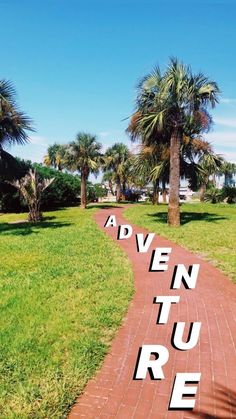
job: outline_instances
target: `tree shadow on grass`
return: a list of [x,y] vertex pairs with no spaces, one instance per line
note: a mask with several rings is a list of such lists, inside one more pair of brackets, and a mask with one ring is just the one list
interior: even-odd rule
[[122,206],[117,205],[101,204],[89,204],[86,209],[87,210],[96,208],[103,209],[109,209],[118,208],[122,208]]
[[45,217],[45,218],[42,222],[34,223],[30,223],[26,221],[21,221],[13,223],[0,223],[0,234],[5,235],[22,236],[26,236],[32,234],[37,234],[39,233],[41,229],[56,229],[69,226],[73,223],[61,222],[48,221],[53,219],[56,217]]
[[[181,224],[183,225],[193,221],[199,221],[214,222],[227,219],[227,217],[212,213],[206,213],[208,212],[203,213],[189,212],[185,211],[181,213]],[[165,224],[167,223],[167,212],[156,212],[158,213],[150,214],[146,214],[150,217],[152,217],[156,219],[156,221]]]
[[119,203],[114,202],[94,203],[89,203],[86,209],[90,209],[97,208],[104,209],[121,208],[126,205],[137,205],[137,202],[129,201],[122,201]]
[[[209,394],[209,401],[208,405],[199,410],[195,409],[190,413],[197,418],[206,419],[217,419],[236,418],[236,393],[235,391],[220,384],[216,383],[214,387],[214,396]],[[220,413],[216,414],[209,413],[214,409],[214,406],[217,406],[217,409],[220,410]]]

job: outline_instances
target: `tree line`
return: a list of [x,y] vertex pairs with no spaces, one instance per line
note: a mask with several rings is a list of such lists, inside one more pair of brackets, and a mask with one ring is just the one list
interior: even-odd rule
[[[53,188],[60,190],[60,180],[71,173],[79,173],[79,177],[73,176],[80,188],[80,200],[82,209],[87,207],[88,191],[92,189],[88,181],[91,172],[96,176],[101,169],[103,173],[103,180],[108,182],[111,192],[116,194],[116,199],[119,203],[124,192],[131,187],[142,188],[152,182],[153,194],[153,203],[158,203],[159,193],[161,191],[165,202],[168,187],[169,200],[168,211],[168,224],[177,227],[180,223],[180,209],[179,196],[180,178],[186,178],[192,190],[199,190],[200,200],[211,199],[213,203],[227,198],[229,202],[235,202],[236,194],[233,186],[233,177],[236,171],[235,164],[226,162],[221,155],[215,154],[211,144],[204,139],[204,134],[210,130],[213,121],[208,110],[215,107],[219,100],[220,91],[216,82],[211,80],[201,73],[193,74],[192,69],[173,57],[163,73],[158,66],[149,74],[145,75],[138,83],[135,109],[129,121],[126,131],[132,141],[137,143],[137,153],[131,153],[127,145],[117,142],[102,153],[102,145],[95,136],[89,133],[79,132],[75,140],[63,145],[57,143],[49,147],[43,163],[47,167],[38,166],[30,167],[31,171],[21,176],[25,169],[24,164],[10,155],[5,149],[6,144],[23,144],[29,140],[29,132],[33,130],[33,122],[16,106],[15,91],[10,82],[4,80],[0,81],[0,171],[1,191],[6,181],[19,190],[26,201],[25,188],[32,194],[32,185],[37,183],[40,191],[46,189],[44,196]],[[223,193],[216,188],[216,178],[219,174],[225,176]],[[44,178],[42,172],[48,168],[54,169],[52,174]],[[44,180],[54,177],[53,181]],[[102,189],[98,192],[102,195]]]

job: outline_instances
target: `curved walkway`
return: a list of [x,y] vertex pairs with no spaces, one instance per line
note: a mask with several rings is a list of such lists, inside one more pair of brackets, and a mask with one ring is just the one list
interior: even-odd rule
[[[122,247],[128,256],[133,266],[136,292],[123,323],[100,370],[94,379],[90,381],[72,409],[69,418],[129,419],[195,418],[236,418],[236,286],[232,284],[228,278],[215,268],[191,253],[166,239],[156,235],[147,253],[137,253],[135,233],[148,233],[143,229],[133,225],[133,236],[129,239],[116,241],[117,228],[111,227],[104,229],[104,224],[109,214],[116,214],[118,224],[131,224],[123,217],[121,208],[109,208],[98,211],[95,216],[97,224]],[[169,351],[169,360],[163,368],[166,379],[159,381],[152,381],[148,373],[146,380],[134,381],[133,377],[138,351],[143,344],[158,344],[166,346]],[[201,379],[199,383],[194,411],[167,411],[174,379],[177,372],[201,372]],[[186,351],[179,351],[173,348],[170,343],[173,325],[177,321],[198,321],[202,322],[199,342],[193,349]],[[182,263],[187,266],[200,262],[200,270],[195,290],[187,290],[183,286],[178,290],[169,290],[174,265]],[[180,302],[172,305],[168,322],[162,326],[156,324],[159,305],[152,303],[155,295],[180,295]],[[167,273],[148,272],[152,250],[157,247],[172,247]]]

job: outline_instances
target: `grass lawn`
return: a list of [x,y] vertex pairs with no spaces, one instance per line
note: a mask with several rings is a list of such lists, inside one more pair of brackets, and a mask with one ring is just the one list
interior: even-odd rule
[[63,418],[87,381],[101,364],[114,334],[121,322],[133,292],[132,271],[129,262],[124,254],[112,241],[100,231],[93,220],[94,208],[82,211],[77,207],[44,214],[47,220],[35,226],[26,223],[9,224],[17,220],[27,218],[24,214],[0,215],[1,289],[0,344],[0,418]]
[[181,214],[182,224],[180,228],[171,228],[166,224],[167,218],[167,205],[163,205],[142,204],[131,207],[125,210],[125,216],[129,221],[146,228],[151,232],[154,232],[170,239],[186,248],[190,249],[206,259],[211,261],[223,271],[236,281],[236,260],[235,256],[236,236],[236,205],[222,204],[210,204],[190,203],[181,205]]

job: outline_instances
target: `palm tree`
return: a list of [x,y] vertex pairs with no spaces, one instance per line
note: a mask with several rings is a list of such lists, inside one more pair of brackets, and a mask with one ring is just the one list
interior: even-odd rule
[[0,80],[0,164],[6,168],[12,166],[12,161],[13,157],[8,153],[4,149],[5,145],[23,144],[27,142],[29,139],[27,131],[35,131],[32,127],[32,120],[19,110],[15,98],[16,94],[15,90],[10,82],[5,80]]
[[[159,204],[159,192],[160,182],[162,175],[162,170],[159,170],[163,160],[162,161],[163,156],[161,148],[156,146],[154,151],[154,146],[147,146],[142,144],[139,152],[136,156],[134,160],[134,173],[145,178],[147,183],[152,182],[153,184],[153,189],[152,204]],[[163,169],[163,164],[162,167]]]
[[103,175],[103,182],[108,182],[108,184],[110,191],[113,196],[115,195],[113,188],[114,177],[114,173],[111,171],[106,171]]
[[87,181],[90,173],[98,173],[100,167],[102,162],[102,157],[101,153],[102,145],[98,143],[96,137],[88,133],[79,132],[81,133],[78,133],[75,141],[71,142],[67,148],[65,159],[66,164],[68,168],[74,171],[79,171],[81,175],[81,208],[85,209],[87,204]]
[[42,214],[40,210],[41,200],[42,194],[45,189],[54,181],[54,178],[40,180],[38,175],[36,171],[30,169],[28,174],[19,180],[8,182],[16,188],[17,188],[21,196],[22,196],[29,208],[29,213],[28,220],[31,222],[37,222],[42,220]]
[[220,170],[220,174],[223,174],[224,176],[224,186],[234,186],[235,182],[234,183],[233,177],[236,173],[236,164],[234,163],[229,162],[225,161],[221,167]]
[[125,187],[126,182],[127,178],[127,172],[129,168],[130,162],[129,160],[131,155],[129,149],[125,144],[121,143],[115,143],[113,146],[108,148],[105,154],[105,160],[104,167],[105,171],[111,171],[114,173],[114,177],[116,185],[116,198],[117,202],[120,202],[121,196],[121,186]]
[[135,114],[137,119],[136,123],[138,135],[142,137],[142,141],[148,144],[163,141],[170,145],[170,189],[168,213],[168,223],[172,226],[178,226],[180,222],[179,199],[180,163],[180,149],[184,135],[193,138],[209,128],[211,119],[207,111],[208,106],[214,107],[218,100],[219,89],[216,83],[210,80],[200,73],[196,75],[192,74],[190,67],[187,67],[176,59],[171,59],[168,67],[163,76],[159,68],[154,69],[154,71],[143,78],[138,87],[137,108],[133,116],[134,118]]
[[56,169],[60,171],[63,169],[64,160],[65,152],[65,148],[63,145],[56,143],[54,143],[54,144],[48,147],[47,153],[44,157],[44,164],[49,167],[51,166]]
[[203,154],[199,160],[199,163],[198,182],[200,186],[199,192],[200,194],[200,201],[204,203],[206,190],[209,182],[209,177],[212,176],[214,177],[217,172],[221,171],[221,167],[223,166],[224,162],[224,160],[222,156],[211,151],[207,153]]

